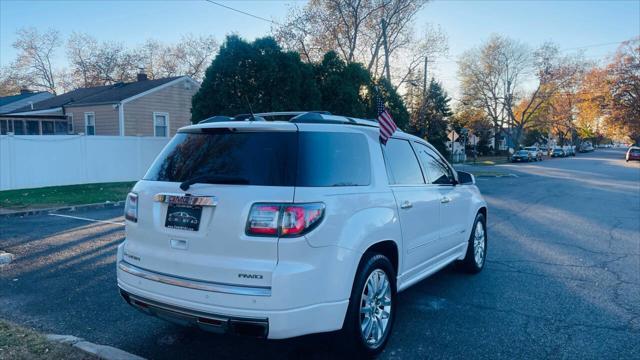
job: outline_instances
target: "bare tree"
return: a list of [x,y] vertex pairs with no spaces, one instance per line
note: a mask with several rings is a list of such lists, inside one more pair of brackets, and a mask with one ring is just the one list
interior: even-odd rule
[[529,95],[523,97],[518,107],[511,96],[505,99],[504,105],[511,123],[514,127],[514,136],[515,144],[518,145],[525,129],[534,120],[534,114],[546,104],[550,106],[552,113],[549,120],[553,122],[552,126],[564,138],[576,128],[573,124],[575,107],[575,94],[577,90],[579,79],[585,68],[585,64],[580,57],[561,56],[558,47],[551,43],[546,43],[533,53],[533,63],[532,67],[537,85]]
[[96,39],[87,34],[77,33],[73,33],[67,42],[67,55],[71,68],[69,72],[72,76],[75,87],[87,87],[112,84],[118,82],[130,81],[134,79],[140,65],[141,59],[138,53],[125,48],[122,43],[114,42],[103,42],[99,43]]
[[201,80],[206,69],[217,52],[219,45],[213,36],[197,36],[188,34],[181,37],[181,39],[175,47],[176,60],[180,66],[180,75],[187,75],[197,80]]
[[408,48],[398,49],[401,54],[400,58],[404,60],[397,61],[400,65],[395,72],[399,74],[396,83],[396,89],[408,82],[414,83],[423,81],[424,73],[420,68],[423,66],[425,61],[432,61],[439,56],[448,52],[448,39],[442,28],[427,23],[421,37],[411,40],[412,46]]
[[[312,0],[303,8],[295,7],[289,11],[286,23],[282,26],[275,26],[272,30],[277,40],[287,49],[299,52],[305,61],[318,61],[327,51],[334,50],[347,62],[360,62],[376,76],[381,76],[383,69],[383,34],[381,24],[384,20],[386,24],[388,54],[395,74],[391,76],[400,84],[407,80],[407,74],[412,72],[419,63],[410,56],[417,54],[416,48],[420,48],[437,38],[447,40],[441,36],[416,39],[413,33],[413,21],[417,12],[423,7],[427,0]],[[409,56],[410,61],[404,61]]]
[[25,81],[22,77],[20,73],[16,71],[14,67],[10,66],[0,68],[0,96],[8,96],[17,94],[24,87]]
[[494,35],[488,41],[478,48],[465,52],[458,62],[458,72],[461,84],[463,104],[483,109],[494,124],[494,131],[496,135],[508,128],[513,130],[512,139],[517,147],[525,129],[532,121],[543,105],[547,104],[556,93],[571,86],[582,67],[582,62],[577,59],[561,55],[556,45],[547,42],[535,51],[531,51],[527,45],[505,37]]
[[502,67],[504,57],[502,50],[508,40],[500,36],[495,35],[480,47],[466,51],[460,58],[458,62],[458,76],[461,82],[462,104],[467,107],[482,109],[493,124],[496,145],[498,137],[507,123],[507,119],[503,104],[505,95],[504,82],[504,71]]
[[72,83],[77,87],[87,87],[99,85],[99,81],[95,73],[95,63],[99,46],[96,39],[84,33],[73,32],[67,42],[67,57],[71,67],[70,74],[72,77]]
[[183,35],[178,43],[174,44],[164,44],[156,40],[147,40],[147,42],[135,51],[150,79],[174,76],[187,75],[192,77],[197,80],[201,80],[204,76],[204,72],[216,53],[219,45],[213,36],[196,36],[191,34]]
[[60,36],[57,30],[50,29],[43,33],[39,33],[35,28],[23,28],[17,31],[17,38],[13,45],[18,52],[18,56],[15,63],[15,68],[23,74],[24,85],[49,91],[55,94],[57,92],[55,71],[52,63],[55,51],[61,44]]

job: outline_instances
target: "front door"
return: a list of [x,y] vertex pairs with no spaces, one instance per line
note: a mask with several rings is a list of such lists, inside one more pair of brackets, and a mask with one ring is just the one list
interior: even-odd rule
[[405,257],[404,265],[402,272],[409,277],[419,272],[427,266],[429,261],[440,253],[442,249],[438,248],[438,243],[440,227],[439,220],[440,198],[439,189],[426,183],[417,158],[409,142],[401,139],[390,139],[384,149],[388,175],[393,193],[396,200],[398,215],[402,231],[404,253]]
[[468,234],[463,234],[466,230],[465,220],[466,208],[465,202],[469,202],[469,196],[465,196],[466,192],[458,186],[456,186],[453,171],[448,164],[437,151],[421,143],[413,143],[425,173],[427,180],[433,186],[437,187],[440,209],[439,207],[440,245],[443,253],[447,253],[462,243]]

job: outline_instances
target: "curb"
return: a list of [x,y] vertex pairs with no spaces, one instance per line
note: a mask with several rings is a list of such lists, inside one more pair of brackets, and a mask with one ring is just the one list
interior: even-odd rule
[[21,217],[37,215],[46,214],[53,212],[63,211],[66,212],[72,212],[82,210],[100,209],[104,208],[119,207],[124,205],[126,201],[122,200],[124,201],[108,202],[92,204],[78,205],[59,207],[55,208],[35,209],[22,211],[18,211],[2,214],[0,214],[0,218]]
[[513,177],[517,178],[518,176],[518,175],[511,173],[506,173],[504,174],[486,175],[487,174],[474,175],[475,177],[480,178],[498,178],[509,177]]
[[71,335],[46,334],[46,338],[51,341],[67,344],[93,355],[101,359],[108,360],[146,360],[139,356],[135,355],[114,347],[92,343]]
[[10,253],[6,252],[0,250],[0,266],[8,264],[12,262],[14,258],[14,255]]

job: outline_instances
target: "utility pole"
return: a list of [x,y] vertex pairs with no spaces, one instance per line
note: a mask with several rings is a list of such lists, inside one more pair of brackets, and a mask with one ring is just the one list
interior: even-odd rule
[[388,81],[391,82],[390,74],[389,59],[388,47],[387,40],[387,26],[386,22],[383,18],[381,22],[381,23],[383,35],[383,43],[385,54],[385,60],[386,76]]
[[423,89],[423,97],[426,97],[427,91],[427,83],[428,75],[427,77],[428,61],[428,56],[425,56],[424,65],[424,70]]

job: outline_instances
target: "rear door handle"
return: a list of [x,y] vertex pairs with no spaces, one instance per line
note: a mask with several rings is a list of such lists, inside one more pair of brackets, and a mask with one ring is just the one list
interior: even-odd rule
[[451,199],[447,197],[443,197],[441,200],[441,203],[448,203],[452,200]]
[[406,200],[399,206],[403,209],[407,209],[412,207],[412,203],[410,201]]

